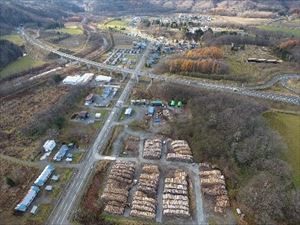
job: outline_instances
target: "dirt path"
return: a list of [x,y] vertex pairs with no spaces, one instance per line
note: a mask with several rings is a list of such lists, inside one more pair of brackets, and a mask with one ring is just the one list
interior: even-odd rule
[[[2,154],[0,154],[0,158],[6,160],[15,164],[18,164],[30,167],[34,167],[42,169],[42,168],[46,167],[49,163],[50,162],[44,161],[33,161],[35,162],[20,159],[13,157]],[[62,163],[58,163],[52,162],[51,164],[58,168],[77,168],[81,165],[80,164]]]

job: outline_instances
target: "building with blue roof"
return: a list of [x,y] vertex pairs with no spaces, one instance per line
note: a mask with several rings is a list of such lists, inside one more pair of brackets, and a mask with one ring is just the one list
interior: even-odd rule
[[111,93],[112,93],[113,89],[112,87],[105,87],[103,91],[102,96],[104,98],[108,98]]
[[68,150],[68,146],[66,145],[62,145],[58,152],[56,153],[53,159],[56,161],[61,161],[66,154]]
[[149,106],[148,109],[148,115],[149,115],[153,116],[155,111],[155,108],[153,106]]
[[46,182],[54,170],[54,166],[53,166],[49,164],[49,166],[48,164],[39,176],[34,183],[35,185],[39,186],[43,186]]
[[15,208],[16,211],[25,212],[28,208],[37,195],[40,190],[39,187],[35,186],[31,186],[30,190],[28,191],[26,195],[23,199]]

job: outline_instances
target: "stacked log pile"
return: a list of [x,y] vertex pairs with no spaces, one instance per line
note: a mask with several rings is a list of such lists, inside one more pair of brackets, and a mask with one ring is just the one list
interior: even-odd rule
[[191,150],[188,144],[185,140],[174,140],[169,143],[168,153],[167,156],[167,160],[176,161],[186,162],[190,163],[193,162],[193,158]]
[[173,116],[168,109],[163,109],[162,113],[163,117],[170,121],[173,121]]
[[132,136],[130,136],[126,139],[125,144],[125,151],[133,152],[138,151],[140,138],[138,137]]
[[108,177],[107,183],[101,198],[106,204],[104,211],[108,213],[122,215],[124,212],[130,188],[133,180],[135,169],[135,165],[131,162],[127,162],[117,161],[113,166]]
[[214,203],[214,212],[219,213],[223,213],[227,210],[225,209],[230,206],[230,202],[228,196],[228,192],[227,194],[225,179],[220,170],[212,168],[211,164],[206,163],[202,163],[201,165],[200,163],[201,172],[200,170],[201,183],[201,187],[204,197],[209,197],[213,199]]
[[158,138],[154,138],[156,139],[148,139],[145,141],[144,148],[143,157],[146,159],[159,159],[161,157],[162,145],[162,140]]
[[187,173],[181,170],[177,170],[172,174],[171,174],[165,178],[165,182],[163,196],[163,215],[169,216],[188,217],[190,216],[189,208],[188,187],[187,177]]
[[148,164],[143,166],[142,172],[140,176],[138,186],[133,198],[131,211],[130,214],[132,216],[141,217],[149,219],[155,219],[156,211],[156,200],[157,190],[159,179],[159,170],[157,166],[155,165],[150,165]]

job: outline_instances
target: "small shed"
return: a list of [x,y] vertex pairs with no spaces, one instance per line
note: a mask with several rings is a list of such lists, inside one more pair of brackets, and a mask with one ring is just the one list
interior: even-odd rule
[[96,119],[100,119],[101,117],[101,113],[95,113],[95,117]]
[[47,185],[45,188],[46,191],[52,191],[53,190],[53,186],[51,185]]
[[56,181],[58,181],[60,176],[58,175],[53,175],[51,178],[51,180]]
[[132,108],[128,108],[126,109],[124,114],[127,116],[131,116],[132,114]]
[[183,105],[182,101],[178,101],[177,106],[178,107],[180,107],[180,109]]
[[163,104],[161,100],[154,100],[156,101],[152,101],[151,104],[153,106],[163,106]]
[[34,205],[31,210],[30,213],[34,215],[37,213],[38,207],[37,205]]
[[170,106],[175,107],[176,105],[176,101],[175,100],[171,100],[170,105]]

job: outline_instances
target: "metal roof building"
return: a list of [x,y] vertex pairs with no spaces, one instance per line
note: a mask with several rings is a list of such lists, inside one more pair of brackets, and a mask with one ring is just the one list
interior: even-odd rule
[[103,91],[102,97],[106,98],[112,93],[113,89],[114,88],[109,87],[105,87],[105,89]]
[[151,106],[149,106],[148,109],[148,115],[153,115],[155,111],[155,108]]
[[15,207],[15,210],[22,212],[25,212],[34,199],[37,195],[40,190],[39,187],[33,186],[31,186],[30,190],[28,192],[21,202]]
[[97,76],[96,76],[95,80],[98,82],[110,82],[112,79],[113,78],[109,76],[99,75]]
[[40,175],[36,180],[34,183],[35,185],[39,186],[43,186],[50,176],[54,170],[54,166],[53,166],[49,164],[50,165],[47,165]]
[[163,106],[163,104],[161,100],[155,100],[151,102],[151,105],[154,106]]
[[56,161],[61,161],[67,152],[68,150],[68,146],[66,145],[62,145],[58,152],[56,153],[53,159]]
[[56,144],[54,140],[48,140],[44,143],[43,147],[47,153],[48,152],[50,151],[50,152],[55,148]]
[[132,108],[128,108],[126,109],[124,114],[127,116],[130,116],[132,113]]

